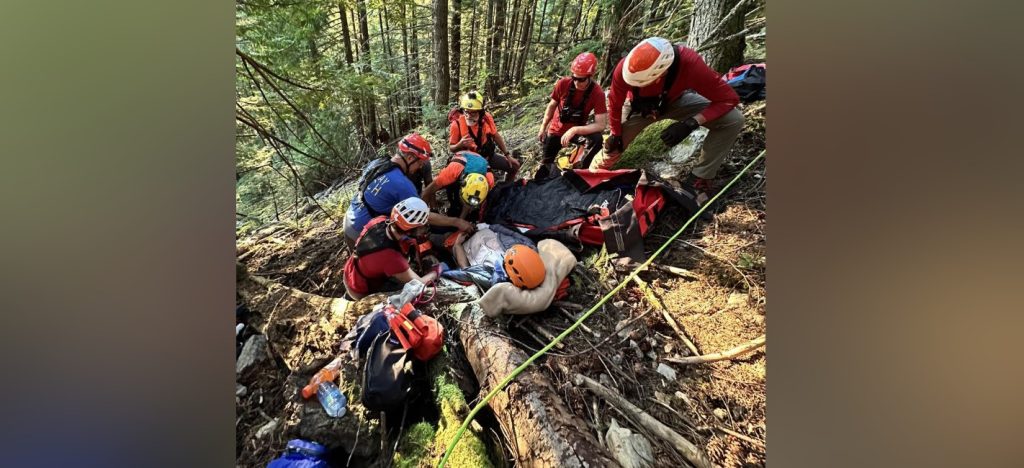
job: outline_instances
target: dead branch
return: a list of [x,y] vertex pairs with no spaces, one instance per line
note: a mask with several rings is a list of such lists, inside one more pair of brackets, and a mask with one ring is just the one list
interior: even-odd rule
[[675,363],[687,365],[692,364],[699,364],[731,359],[756,349],[766,344],[766,335],[761,336],[724,352],[678,358],[667,358],[664,360]]
[[742,7],[746,4],[748,0],[740,0],[712,29],[711,33],[710,33],[705,37],[710,38],[714,38],[718,34],[721,29],[739,10]]
[[645,281],[636,276],[632,276],[633,280],[652,304],[653,307],[659,309],[666,321],[673,329],[677,335],[694,355],[700,355],[699,351],[694,344],[686,335],[678,324],[668,312],[665,306]]
[[594,393],[620,409],[623,415],[665,441],[687,460],[698,468],[710,468],[712,464],[697,446],[646,412],[631,403],[616,392],[581,374],[576,374],[574,380],[577,385],[583,384]]
[[297,87],[312,91],[324,91],[307,85],[301,84],[277,74],[264,65],[255,60],[255,59],[236,48],[236,54],[245,61],[249,63],[254,67],[265,71],[273,77]]
[[709,44],[699,46],[696,52],[702,52],[725,44],[752,31],[756,28],[763,26],[765,22],[764,20],[760,20],[751,26],[739,32]]

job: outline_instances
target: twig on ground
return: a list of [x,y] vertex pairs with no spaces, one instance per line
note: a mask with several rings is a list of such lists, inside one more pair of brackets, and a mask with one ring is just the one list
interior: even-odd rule
[[677,335],[694,355],[700,355],[699,351],[689,338],[685,334],[681,328],[671,316],[659,298],[654,293],[646,282],[636,276],[631,277],[651,303],[652,306],[659,309],[666,321],[673,329]]
[[[579,319],[573,315],[566,310],[557,306],[555,309],[557,311],[572,322],[574,322]],[[595,332],[586,325],[581,322],[581,328],[585,331],[593,335]]]
[[613,405],[621,409],[623,415],[667,442],[682,456],[699,468],[710,468],[712,464],[697,446],[649,414],[634,405],[616,392],[581,374],[576,374],[574,381],[579,385],[584,385],[594,393],[603,398]]
[[679,358],[665,358],[666,361],[685,365],[706,363],[724,360],[728,360],[756,349],[766,344],[766,336],[762,335],[755,339],[723,352]]

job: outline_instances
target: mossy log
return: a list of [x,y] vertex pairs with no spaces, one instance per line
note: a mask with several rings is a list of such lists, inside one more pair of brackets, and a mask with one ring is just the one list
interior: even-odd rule
[[[495,395],[489,405],[514,451],[513,456],[518,466],[568,467],[619,466],[588,430],[581,430],[587,425],[568,409],[550,381],[538,367],[534,366],[526,369],[503,390]],[[486,316],[480,307],[471,301],[479,297],[475,287],[464,288],[444,281],[435,300],[454,303],[450,310],[456,316],[459,339],[466,351],[466,356],[480,384],[480,395],[486,394],[517,367],[530,357],[510,340],[501,319],[495,320]]]

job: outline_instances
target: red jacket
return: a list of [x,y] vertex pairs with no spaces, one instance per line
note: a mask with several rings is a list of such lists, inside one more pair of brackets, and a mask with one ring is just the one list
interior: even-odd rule
[[[687,89],[691,89],[712,102],[700,114],[708,121],[712,121],[733,109],[739,102],[739,97],[731,87],[721,80],[721,75],[707,66],[701,57],[692,49],[679,45],[677,48],[680,62],[675,79],[666,99],[670,102],[679,98]],[[627,97],[632,98],[632,87],[626,83],[622,77],[622,69],[625,59],[623,58],[618,63],[613,73],[608,102],[611,135],[621,135],[622,107]],[[639,89],[641,96],[656,96],[660,94],[664,77],[647,86]]]

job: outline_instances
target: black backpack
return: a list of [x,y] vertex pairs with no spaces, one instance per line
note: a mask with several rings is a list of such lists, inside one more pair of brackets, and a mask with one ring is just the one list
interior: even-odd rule
[[371,411],[377,412],[382,411],[388,412],[402,407],[405,402],[413,397],[414,381],[415,377],[413,369],[414,359],[411,353],[404,349],[398,341],[392,339],[392,334],[389,329],[387,332],[378,334],[368,348],[363,370],[362,392],[361,401],[364,407]]

